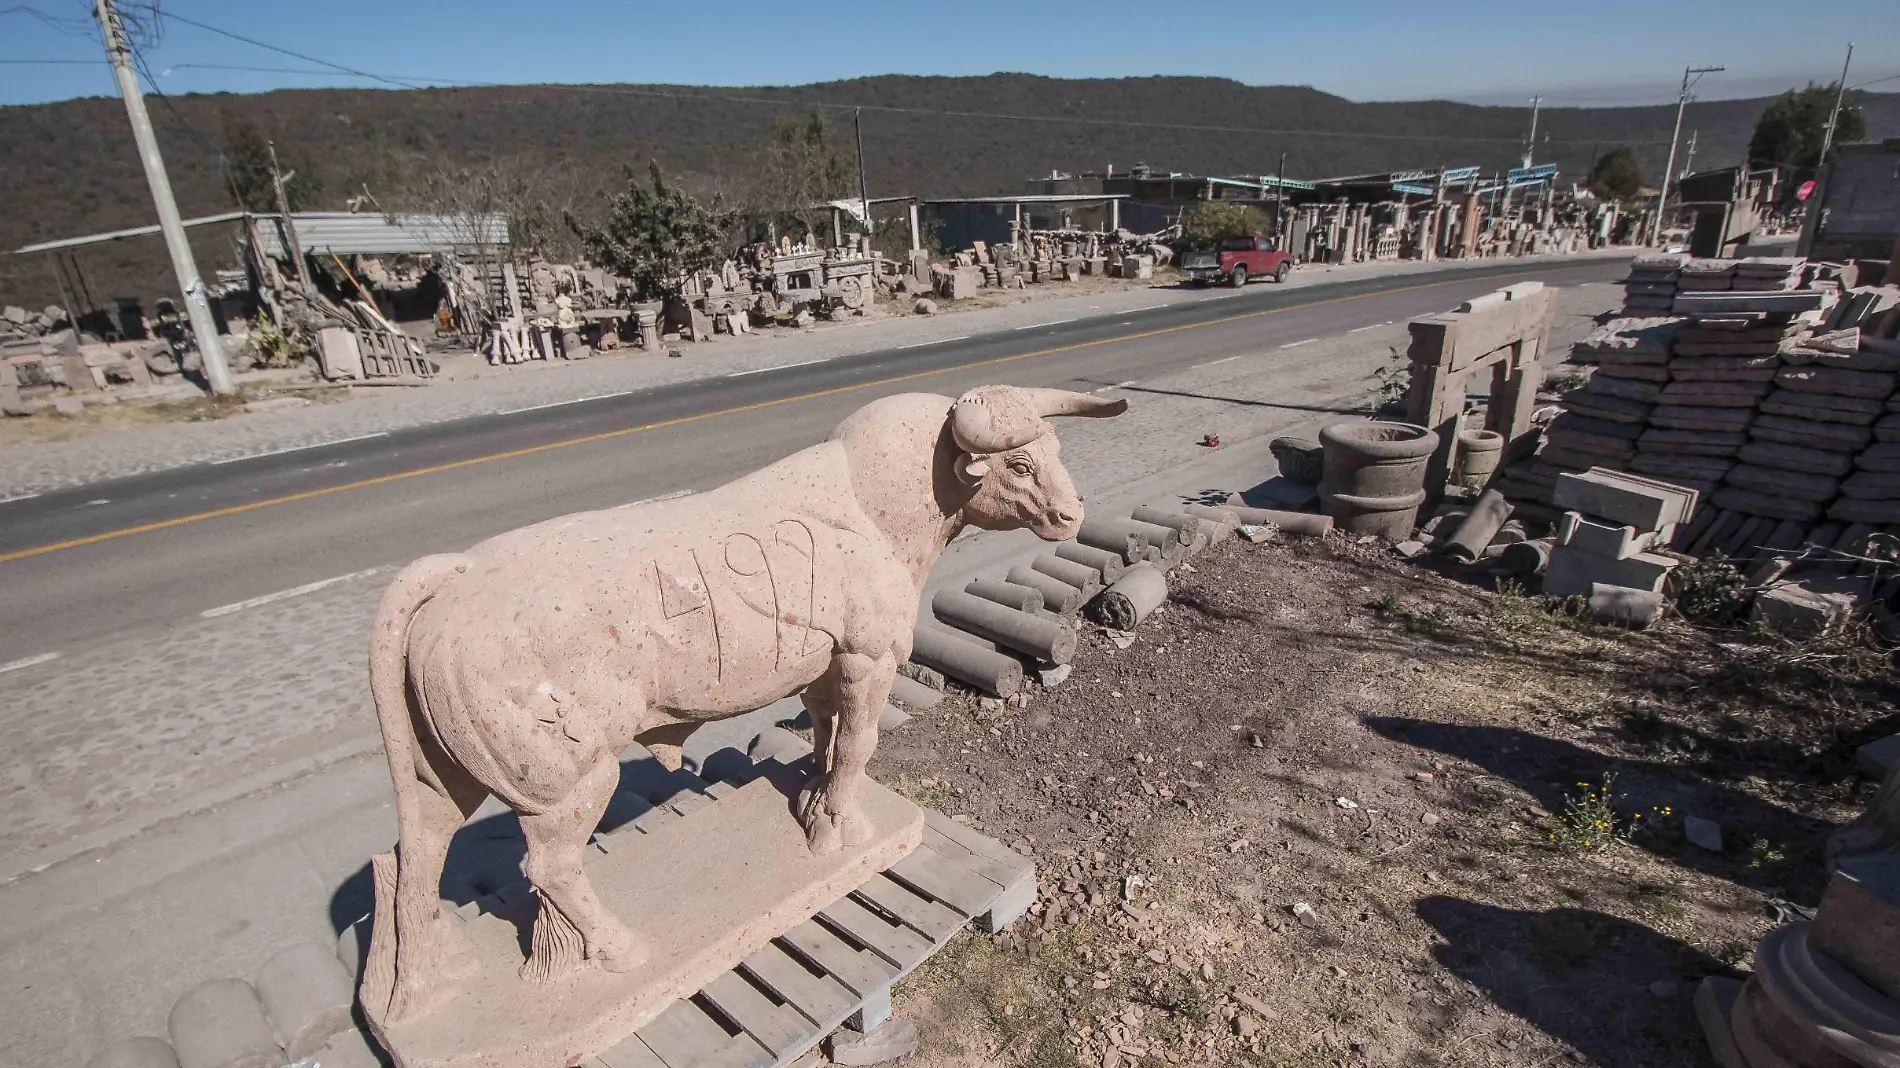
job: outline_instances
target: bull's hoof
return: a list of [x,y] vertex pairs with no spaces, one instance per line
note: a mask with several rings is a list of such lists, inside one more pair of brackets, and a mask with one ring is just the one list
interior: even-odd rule
[[623,928],[611,933],[588,939],[588,957],[606,971],[616,973],[627,972],[645,962],[651,954],[644,940]]
[[809,847],[815,856],[825,856],[843,847],[862,845],[872,839],[872,828],[856,804],[840,805],[821,781],[807,789],[801,808],[800,821],[806,832]]

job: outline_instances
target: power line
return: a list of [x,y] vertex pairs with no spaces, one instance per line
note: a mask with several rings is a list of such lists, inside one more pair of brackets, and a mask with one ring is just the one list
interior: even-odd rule
[[410,89],[420,89],[422,86],[334,63],[288,49],[273,45],[167,11],[159,12],[162,17],[270,51],[365,78]]
[[[589,93],[701,102],[712,100],[778,107],[809,107],[840,111],[868,111],[892,114],[1002,121],[1039,122],[1089,126],[1259,135],[1277,137],[1303,137],[1420,142],[1490,144],[1520,144],[1520,137],[1441,136],[1376,132],[1247,127],[1201,124],[921,108],[854,102],[816,101],[725,93],[714,90],[682,92],[621,86],[566,85],[559,88]],[[350,75],[417,91],[429,87],[470,88],[511,88],[505,83],[403,75],[385,75],[353,68],[280,47],[169,12],[162,12],[163,17],[261,48]],[[172,68],[249,70],[255,72],[311,74],[315,71],[187,63]],[[1633,144],[1664,144],[1662,140],[1627,142]],[[1557,144],[1582,144],[1561,139]]]

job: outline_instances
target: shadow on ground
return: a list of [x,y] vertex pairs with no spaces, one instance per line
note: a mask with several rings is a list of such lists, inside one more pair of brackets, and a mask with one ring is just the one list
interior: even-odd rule
[[[1658,829],[1634,835],[1633,844],[1660,857],[1767,894],[1814,905],[1826,883],[1821,864],[1800,862],[1803,857],[1818,861],[1833,823],[1810,818],[1739,790],[1689,774],[1677,765],[1608,755],[1515,728],[1444,723],[1404,717],[1373,716],[1364,721],[1371,730],[1396,741],[1468,761],[1525,789],[1546,811],[1559,814],[1580,783],[1598,784],[1606,773],[1615,777],[1618,810],[1627,816],[1642,812]],[[1713,853],[1688,844],[1681,834],[1682,818],[1688,814],[1715,820],[1723,827],[1724,853]],[[1772,863],[1751,862],[1750,849],[1756,839],[1783,846],[1784,860]]]
[[[1431,896],[1418,901],[1417,914],[1446,940],[1433,951],[1440,964],[1487,995],[1498,1007],[1521,1018],[1578,1052],[1583,1063],[1621,1068],[1682,1068],[1714,1065],[1691,1006],[1694,987],[1704,976],[1734,974],[1706,952],[1640,924],[1590,909],[1512,910],[1445,896]],[[1645,992],[1639,1000],[1630,998],[1631,988]],[[1611,1015],[1603,1005],[1625,1006]]]
[[[441,897],[456,905],[476,900],[520,879],[526,843],[516,816],[512,811],[475,819],[463,826],[452,841],[444,869]],[[636,745],[629,748],[629,757],[621,762],[621,780],[600,822],[601,830],[612,831],[653,806],[688,788],[692,776],[669,772]],[[370,913],[373,906],[373,886],[367,862],[333,891],[329,911],[332,928],[340,933]],[[722,750],[707,757],[704,770],[717,780],[720,766],[735,757],[744,758],[734,750]]]

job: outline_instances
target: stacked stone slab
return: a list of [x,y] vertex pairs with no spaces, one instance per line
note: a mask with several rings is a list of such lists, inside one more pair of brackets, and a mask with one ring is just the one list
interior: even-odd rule
[[1677,560],[1649,550],[1666,545],[1678,525],[1691,520],[1699,497],[1695,490],[1604,468],[1594,468],[1582,473],[1565,473],[1558,478],[1552,501],[1567,510],[1558,526],[1558,544],[1552,549],[1544,575],[1544,593],[1558,597],[1595,597],[1604,586],[1656,595]]
[[1678,286],[1679,273],[1688,260],[1687,256],[1667,254],[1637,257],[1632,263],[1625,284],[1624,315],[1634,318],[1666,313],[1670,311]]
[[[1877,531],[1900,526],[1900,394],[1900,287],[1861,288],[1839,293],[1821,269],[1792,258],[1708,261],[1652,257],[1632,265],[1631,277],[1642,281],[1620,319],[1611,321],[1574,347],[1572,360],[1594,366],[1588,384],[1566,394],[1537,455],[1506,470],[1496,484],[1520,507],[1548,503],[1560,476],[1600,465],[1696,489],[1708,500],[1697,520],[1678,529],[1673,547],[1694,554],[1793,550],[1810,543],[1849,550]],[[1664,269],[1677,263],[1669,315],[1657,314]]]

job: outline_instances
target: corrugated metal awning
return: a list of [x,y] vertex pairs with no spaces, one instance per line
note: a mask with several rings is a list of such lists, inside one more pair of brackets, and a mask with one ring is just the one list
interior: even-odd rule
[[[473,245],[500,246],[509,244],[508,216],[500,214],[469,218],[420,214],[383,215],[378,213],[298,212],[292,214],[300,243],[306,252],[333,252],[339,255],[444,252]],[[160,226],[147,226],[38,243],[13,250],[15,255],[75,248],[135,237],[158,235]],[[255,213],[265,253],[281,260],[285,255],[275,213]],[[186,228],[240,221],[246,216],[242,211],[182,220]]]
[[[412,214],[385,215],[376,213],[300,212],[292,214],[299,243],[305,252],[372,255],[445,252],[468,246],[502,246],[509,243],[507,215],[498,214],[476,217]],[[280,260],[285,254],[278,226],[260,217],[259,231],[265,253]]]

